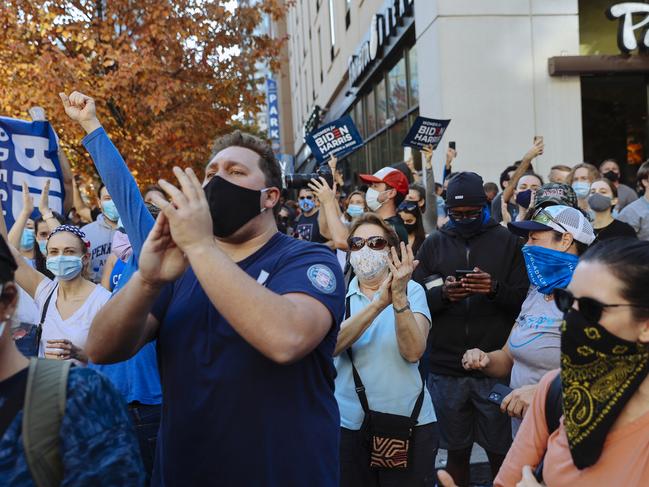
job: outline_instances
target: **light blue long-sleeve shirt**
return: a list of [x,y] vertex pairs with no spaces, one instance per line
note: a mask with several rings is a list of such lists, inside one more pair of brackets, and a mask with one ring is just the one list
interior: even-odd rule
[[[103,128],[100,127],[85,137],[82,142],[90,154],[97,170],[116,206],[133,249],[132,254],[113,293],[118,292],[136,271],[142,247],[155,221],[146,207],[136,182],[123,159]],[[113,383],[129,403],[136,401],[150,405],[162,403],[162,395],[157,365],[156,346],[155,342],[149,342],[135,356],[126,361],[109,365],[88,364],[90,367],[101,372]],[[110,300],[106,305],[110,307]]]

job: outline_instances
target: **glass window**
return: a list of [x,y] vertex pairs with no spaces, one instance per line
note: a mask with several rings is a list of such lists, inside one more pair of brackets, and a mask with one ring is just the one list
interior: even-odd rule
[[386,121],[388,117],[387,113],[386,98],[386,90],[385,81],[386,80],[382,79],[375,89],[376,109],[376,116],[377,124],[376,129],[377,131],[385,127]]
[[378,146],[376,158],[372,162],[372,173],[377,171],[383,167],[388,166],[393,162],[390,159],[389,140],[387,132],[383,132],[377,139]]
[[[617,43],[617,39],[619,20],[609,20],[605,14],[612,3],[617,3],[610,0],[579,0],[579,23],[580,55],[620,54]],[[639,42],[642,38],[644,30],[637,30],[636,35]]]
[[401,144],[406,135],[409,128],[408,119],[405,118],[392,126],[388,131],[390,138],[390,158],[388,162],[390,164],[403,161],[404,159],[404,149]]
[[376,124],[376,109],[374,96],[375,92],[372,89],[364,98],[366,118],[366,122],[367,134],[370,135],[377,131]]
[[408,52],[408,72],[409,94],[409,107],[411,108],[419,104],[418,74],[417,59],[417,55],[416,48],[414,45]]
[[405,60],[403,57],[397,63],[390,71],[388,75],[388,117],[391,118],[398,117],[406,112],[408,104],[407,94]]
[[332,51],[332,59],[333,57],[334,51],[333,49],[336,43],[335,30],[335,21],[334,2],[333,0],[329,0],[329,15],[330,31],[330,35]]

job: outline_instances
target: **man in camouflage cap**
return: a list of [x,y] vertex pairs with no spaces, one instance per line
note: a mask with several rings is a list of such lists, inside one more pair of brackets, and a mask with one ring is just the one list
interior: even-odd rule
[[543,185],[536,191],[534,203],[534,209],[543,208],[550,206],[561,205],[572,207],[578,209],[578,205],[576,193],[571,186],[560,183],[549,183]]

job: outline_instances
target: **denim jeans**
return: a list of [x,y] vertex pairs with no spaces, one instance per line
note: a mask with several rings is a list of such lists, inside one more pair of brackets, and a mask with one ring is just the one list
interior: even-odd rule
[[161,405],[146,405],[136,402],[129,404],[129,411],[136,433],[142,458],[147,476],[147,485],[149,484],[155,457],[155,452],[158,432],[160,424],[161,414]]

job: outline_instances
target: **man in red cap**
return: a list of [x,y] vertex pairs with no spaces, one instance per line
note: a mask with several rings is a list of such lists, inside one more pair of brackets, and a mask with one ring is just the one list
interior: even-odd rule
[[366,194],[366,202],[369,209],[377,214],[387,223],[392,226],[399,237],[404,243],[408,244],[408,233],[401,218],[397,213],[397,209],[399,205],[405,198],[409,190],[409,185],[408,180],[404,174],[397,169],[389,167],[385,167],[372,175],[364,174],[359,175],[361,181],[368,184],[369,188]]

